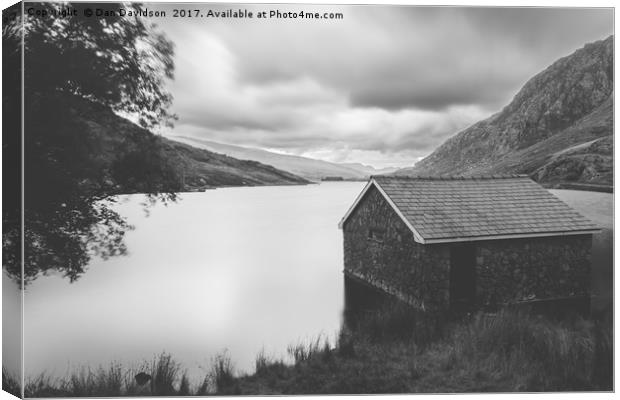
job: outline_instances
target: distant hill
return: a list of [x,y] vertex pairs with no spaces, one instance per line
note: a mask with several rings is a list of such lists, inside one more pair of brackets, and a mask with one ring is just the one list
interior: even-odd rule
[[589,44],[570,55],[560,59],[528,81],[508,106],[498,113],[465,129],[449,139],[431,154],[410,168],[401,169],[395,174],[436,175],[454,174],[465,175],[515,173],[528,174],[535,180],[552,186],[567,183],[613,186],[613,35],[606,39]]
[[349,168],[354,169],[365,174],[369,175],[374,175],[387,174],[392,173],[400,169],[396,167],[377,168],[367,165],[359,163],[340,163],[338,164]]
[[[350,180],[366,179],[369,175],[384,173],[383,170],[378,170],[372,167],[360,164],[343,164],[335,163],[299,156],[280,154],[260,149],[224,144],[207,140],[175,135],[169,137],[173,140],[212,151],[225,154],[239,159],[252,160],[271,165],[279,169],[287,171],[313,181],[319,181],[327,177],[339,177]],[[389,169],[388,172],[392,172],[397,169]]]
[[123,192],[140,192],[141,177],[150,174],[167,175],[166,181],[175,186],[172,190],[192,191],[215,187],[232,186],[282,185],[305,184],[310,182],[298,176],[255,161],[240,160],[227,156],[166,139],[138,126],[130,121],[115,114],[108,108],[79,99],[67,99],[66,112],[73,117],[79,141],[93,154],[88,157],[97,158],[105,175],[103,181]]

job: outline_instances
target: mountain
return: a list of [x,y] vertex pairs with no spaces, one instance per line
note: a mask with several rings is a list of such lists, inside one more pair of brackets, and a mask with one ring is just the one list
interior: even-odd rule
[[401,169],[395,173],[401,175],[467,175],[516,173],[530,175],[534,180],[551,185],[574,183],[613,186],[613,35],[606,39],[589,44],[566,57],[559,59],[549,67],[529,80],[506,107],[498,113],[465,129],[449,139],[431,154],[410,168]]
[[350,180],[358,180],[365,179],[372,174],[379,173],[374,168],[358,164],[341,164],[292,155],[280,154],[260,149],[224,144],[206,140],[183,136],[169,136],[175,141],[192,145],[193,146],[228,155],[239,159],[252,160],[271,165],[279,169],[287,171],[307,179],[315,181],[319,181],[327,177],[339,177]]
[[97,180],[106,183],[111,192],[129,193],[147,191],[146,182],[155,182],[160,190],[195,191],[213,187],[232,186],[283,185],[305,184],[310,182],[298,176],[255,161],[240,160],[227,156],[173,141],[152,133],[128,120],[117,115],[109,108],[77,98],[58,98],[55,103],[63,103],[60,108],[70,117],[71,127],[67,132],[75,132],[76,137],[72,142],[79,142],[83,151],[73,156],[97,160],[97,168],[103,176]]
[[358,171],[368,175],[368,176],[373,175],[390,174],[400,169],[396,167],[375,168],[375,167],[359,163],[340,163],[338,164],[349,168],[354,169]]
[[301,177],[293,174],[259,162],[248,160],[241,160],[225,155],[212,152],[185,144],[161,138],[165,151],[182,166],[183,181],[186,190],[204,189],[210,187],[237,186],[286,185],[306,184],[311,182]]

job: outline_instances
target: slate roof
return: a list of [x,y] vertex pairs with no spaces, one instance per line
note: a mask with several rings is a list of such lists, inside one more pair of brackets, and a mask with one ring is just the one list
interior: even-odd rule
[[597,232],[599,228],[528,177],[521,175],[478,177],[409,177],[377,176],[371,177],[371,183],[375,182],[403,219],[413,228],[416,239],[424,243],[490,239],[506,237],[535,236],[547,236]]

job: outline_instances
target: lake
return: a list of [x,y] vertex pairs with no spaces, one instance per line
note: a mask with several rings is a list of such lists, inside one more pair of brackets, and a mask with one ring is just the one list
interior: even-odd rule
[[[317,338],[320,334],[333,339],[340,327],[344,301],[342,232],[336,227],[339,221],[364,186],[364,182],[334,182],[303,186],[229,188],[182,194],[179,202],[166,206],[159,204],[150,209],[148,218],[141,205],[143,195],[126,196],[116,208],[136,228],[125,236],[130,255],[106,260],[94,260],[84,275],[73,284],[58,276],[43,276],[28,287],[25,297],[25,372],[31,377],[45,371],[48,375],[66,377],[70,371],[83,366],[95,367],[117,361],[127,366],[136,366],[165,350],[186,367],[193,381],[201,380],[209,369],[214,355],[227,351],[238,371],[253,372],[255,356],[263,349],[268,356],[287,357],[286,346]],[[561,190],[552,190],[556,195],[598,223],[612,229],[612,194]],[[18,349],[3,346],[6,358],[18,358]],[[18,292],[5,277],[2,290]],[[611,281],[599,279],[602,286]]]
[[253,371],[255,356],[264,348],[267,355],[286,356],[287,346],[323,335],[333,338],[339,329],[343,307],[343,262],[342,233],[336,226],[363,187],[362,181],[299,186],[225,188],[199,193],[183,193],[179,202],[150,208],[148,218],[140,204],[144,200],[142,195],[125,196],[125,201],[115,208],[136,228],[125,236],[130,255],[92,262],[83,276],[73,284],[58,276],[38,278],[27,290],[25,297],[25,376],[32,376],[43,371],[55,376],[66,376],[68,371],[83,365],[95,367],[115,360],[130,366],[165,350],[183,364],[195,380],[203,378],[214,356],[226,350],[238,369],[249,372]]

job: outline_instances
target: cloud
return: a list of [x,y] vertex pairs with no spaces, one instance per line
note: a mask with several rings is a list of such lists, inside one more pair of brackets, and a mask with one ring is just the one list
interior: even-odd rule
[[283,22],[248,25],[245,36],[228,24],[217,31],[243,62],[239,65],[240,80],[256,84],[291,79],[304,75],[311,75],[321,83],[347,92],[352,105],[381,107],[389,109],[413,108],[440,109],[451,106],[477,103],[497,108],[509,99],[524,81],[556,59],[589,41],[602,38],[612,32],[612,13],[608,10],[582,9],[384,7],[337,7],[346,16],[343,21],[304,24]]
[[[449,136],[505,106],[527,80],[557,59],[592,41],[604,38],[613,32],[613,12],[609,9],[482,8],[302,5],[306,12],[342,12],[344,20],[237,20],[165,19],[159,24],[176,45],[176,79],[169,88],[175,97],[174,110],[180,118],[175,134],[189,134],[227,143],[276,149],[287,152],[351,161],[369,162],[355,157],[367,157],[385,165],[394,160],[411,165],[416,159],[429,153]],[[283,11],[299,11],[300,5],[243,5],[255,12],[277,8]],[[231,6],[212,4],[210,8],[227,9]]]

